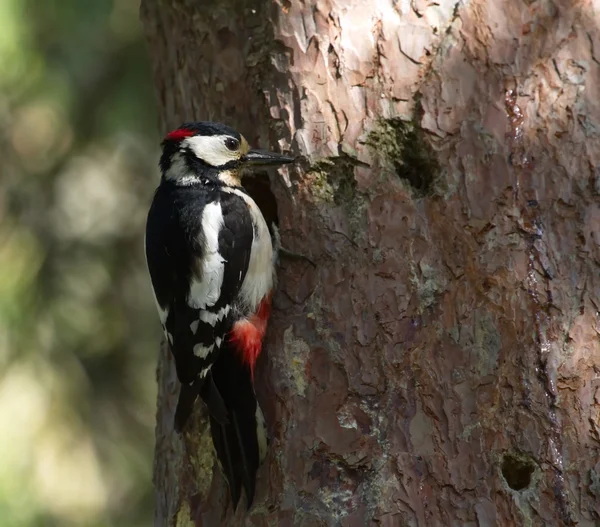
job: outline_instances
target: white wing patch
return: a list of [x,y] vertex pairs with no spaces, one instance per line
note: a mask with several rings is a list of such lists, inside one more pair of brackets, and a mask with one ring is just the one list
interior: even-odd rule
[[[164,309],[161,308],[160,304],[159,304],[155,294],[154,295],[154,297],[160,321],[164,328],[167,319],[168,317],[169,311],[168,307]],[[152,289],[154,294],[154,289],[152,287]]]
[[[193,321],[190,325],[190,329],[194,335],[197,333],[200,321],[207,323],[214,327],[216,323],[222,320],[231,310],[231,306],[227,305],[219,310],[216,314],[205,310],[200,311],[198,320]],[[220,346],[219,342],[216,346]]]
[[224,260],[218,252],[218,243],[219,233],[223,225],[222,205],[218,202],[213,202],[206,205],[202,214],[202,222],[204,238],[204,256],[201,271],[202,275],[200,280],[196,279],[192,280],[188,297],[188,306],[197,309],[203,309],[208,306],[212,306],[219,300],[224,273]]
[[209,324],[214,327],[217,322],[222,320],[229,312],[232,306],[228,305],[219,310],[217,313],[212,313],[208,311],[201,311],[199,317],[201,321]]
[[253,221],[257,228],[254,234],[248,268],[240,292],[240,296],[249,309],[254,312],[262,299],[272,290],[274,282],[274,262],[272,240],[267,225],[260,210],[252,198],[238,189],[227,189],[226,191],[236,194],[244,199],[250,211]]
[[199,359],[204,359],[213,351],[214,345],[215,344],[209,345],[211,346],[206,347],[201,344],[196,344],[193,349],[193,352],[195,356],[201,358]]
[[171,163],[165,174],[165,179],[176,182],[180,185],[190,185],[199,181],[199,179],[187,166],[184,157],[179,153],[175,153],[171,159]]
[[217,167],[239,158],[239,152],[235,151],[230,151],[225,145],[225,140],[231,136],[225,135],[218,135],[208,136],[196,135],[185,139],[180,145],[184,148],[189,147],[197,157],[212,166]]

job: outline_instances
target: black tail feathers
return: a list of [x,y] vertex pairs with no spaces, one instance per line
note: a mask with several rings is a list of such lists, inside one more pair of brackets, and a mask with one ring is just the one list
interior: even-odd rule
[[[255,396],[250,370],[247,365],[241,363],[233,350],[228,350],[229,346],[224,346],[218,359],[211,368],[212,380],[215,389],[202,391],[202,397],[209,408],[213,443],[223,472],[228,482],[234,510],[237,506],[243,488],[247,498],[247,505],[249,509],[254,499],[256,475],[260,463],[266,452],[266,436],[263,417]],[[227,410],[227,422],[217,418],[218,412],[211,408],[215,403],[215,399],[218,395]]]
[[180,390],[179,396],[174,419],[174,427],[178,434],[182,432],[192,412],[194,404],[199,394],[199,389],[195,382],[191,384],[182,384]]
[[192,384],[182,384],[175,413],[174,424],[175,429],[179,434],[183,431],[192,412],[194,404],[199,394],[205,402],[210,401],[207,405],[211,416],[219,423],[224,425],[228,423],[228,410],[221,396],[214,383],[210,370],[204,378],[197,378]]
[[246,495],[249,509],[254,499],[256,474],[259,466],[266,453],[267,439],[263,415],[256,399],[249,367],[241,362],[234,351],[224,344],[219,357],[204,378],[197,378],[192,384],[182,384],[176,409],[174,425],[177,432],[182,432],[192,412],[196,399],[200,396],[207,406],[210,418],[212,440],[223,472],[228,482],[234,510],[236,509],[243,489]]

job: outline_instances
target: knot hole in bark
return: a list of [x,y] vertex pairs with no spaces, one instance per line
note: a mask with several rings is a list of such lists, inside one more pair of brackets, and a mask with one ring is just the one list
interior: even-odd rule
[[268,174],[264,172],[257,172],[259,173],[250,174],[244,177],[242,185],[246,191],[255,202],[261,211],[271,231],[273,224],[279,227],[278,216],[278,211],[277,202],[271,189]]
[[518,455],[509,453],[504,455],[502,462],[501,469],[502,474],[508,486],[513,490],[519,491],[527,489],[531,484],[533,474],[535,470],[535,465],[534,461],[521,455]]

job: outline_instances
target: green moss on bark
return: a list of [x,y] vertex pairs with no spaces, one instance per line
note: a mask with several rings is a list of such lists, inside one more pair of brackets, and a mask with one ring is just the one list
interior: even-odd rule
[[310,168],[308,173],[312,178],[312,185],[313,195],[320,200],[338,205],[344,205],[352,203],[356,196],[356,181],[354,177],[354,168],[359,163],[348,155],[342,154],[341,156],[332,158],[327,158],[314,163]]
[[342,207],[347,215],[350,232],[350,238],[354,243],[358,243],[358,239],[364,235],[365,214],[368,197],[358,190],[355,175],[355,168],[361,164],[358,160],[346,154],[341,154],[340,156],[323,159],[311,165],[307,173],[310,179],[312,197],[318,202]]
[[416,197],[423,197],[429,195],[443,194],[443,190],[440,186],[440,169],[435,152],[425,137],[425,132],[412,121],[405,121],[395,118],[380,121],[375,129],[370,132],[367,139],[367,145],[371,147],[374,156],[383,167],[387,166],[403,181],[407,183]]

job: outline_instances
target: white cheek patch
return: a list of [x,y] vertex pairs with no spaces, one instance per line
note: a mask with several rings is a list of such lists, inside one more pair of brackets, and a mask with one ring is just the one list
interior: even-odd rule
[[224,273],[224,260],[218,252],[218,243],[219,233],[223,225],[223,216],[220,202],[213,202],[206,205],[203,211],[202,220],[204,239],[204,256],[201,271],[201,278],[192,280],[188,297],[188,306],[197,309],[203,309],[208,306],[212,306],[219,300]]
[[[172,157],[171,164],[165,173],[165,177],[167,180],[175,182],[178,186],[189,186],[201,183],[203,182],[202,178],[193,172],[187,165],[181,153],[175,153]],[[205,178],[204,181],[205,184],[209,181]]]
[[190,148],[197,157],[209,165],[217,167],[224,165],[231,161],[239,159],[239,151],[230,151],[225,145],[225,141],[229,136],[225,135],[209,136],[198,135],[186,138],[181,144],[184,147]]
[[191,184],[186,181],[194,176],[190,172],[189,168],[187,167],[184,159],[182,155],[176,152],[171,159],[171,163],[169,167],[165,173],[165,179],[172,181],[184,181],[184,184]]

